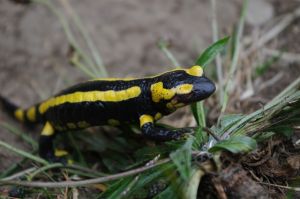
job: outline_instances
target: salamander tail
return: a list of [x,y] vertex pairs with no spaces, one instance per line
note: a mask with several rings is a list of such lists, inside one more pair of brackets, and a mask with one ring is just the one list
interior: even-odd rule
[[13,118],[20,122],[24,123],[26,125],[31,126],[32,124],[39,123],[41,118],[37,117],[37,113],[36,106],[33,106],[27,109],[23,109],[18,107],[18,106],[11,102],[7,99],[0,95],[0,107],[6,112]]

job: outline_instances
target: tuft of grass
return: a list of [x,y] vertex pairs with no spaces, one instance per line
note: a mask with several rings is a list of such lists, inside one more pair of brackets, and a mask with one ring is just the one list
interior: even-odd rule
[[239,22],[236,31],[233,35],[231,52],[232,52],[231,62],[228,76],[227,81],[225,84],[225,88],[223,94],[224,94],[223,98],[221,102],[221,113],[219,116],[218,121],[218,125],[220,121],[220,120],[223,116],[225,112],[228,102],[228,93],[230,89],[232,86],[234,78],[234,75],[237,69],[240,51],[241,51],[241,40],[243,32],[244,27],[244,23],[247,12],[248,2],[248,0],[243,0],[243,3],[242,10]]

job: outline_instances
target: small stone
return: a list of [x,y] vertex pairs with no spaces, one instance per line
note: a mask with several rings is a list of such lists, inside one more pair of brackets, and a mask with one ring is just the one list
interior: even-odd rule
[[247,23],[254,26],[258,26],[263,24],[269,20],[274,16],[274,9],[271,3],[267,2],[264,0],[250,0],[248,6],[248,11],[246,19]]

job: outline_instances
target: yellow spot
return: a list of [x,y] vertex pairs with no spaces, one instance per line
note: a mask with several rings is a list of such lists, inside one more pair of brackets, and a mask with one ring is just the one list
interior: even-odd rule
[[76,124],[72,123],[67,123],[67,127],[70,129],[76,129],[77,128]]
[[172,106],[173,105],[177,104],[177,100],[173,99],[171,101]]
[[191,92],[193,88],[193,85],[191,84],[181,84],[183,85],[178,85],[176,88],[176,94],[187,94]]
[[24,111],[21,109],[17,109],[14,113],[15,116],[18,120],[23,122],[24,120]]
[[90,124],[85,121],[81,121],[77,123],[77,126],[80,128],[86,128],[90,126]]
[[187,104],[182,103],[178,103],[178,101],[173,99],[173,100],[170,101],[172,102],[167,103],[166,106],[169,110],[177,110],[175,109],[180,108],[186,105]]
[[118,120],[114,119],[109,119],[108,122],[108,124],[112,126],[116,126],[120,125],[120,122]]
[[170,89],[167,89],[163,88],[163,82],[159,82],[154,84],[152,84],[150,90],[151,88],[152,98],[153,102],[158,102],[163,99],[164,100],[168,100],[172,98],[175,94],[174,90]]
[[36,121],[36,109],[34,106],[32,107],[31,108],[27,110],[26,115],[29,121],[34,122]]
[[68,165],[70,165],[74,164],[74,161],[72,159],[68,159],[67,162]]
[[104,91],[97,91],[77,92],[73,93],[55,97],[48,100],[40,104],[39,109],[39,113],[43,114],[50,108],[56,106],[66,103],[92,102],[100,101],[107,102],[117,102],[126,100],[131,99],[137,97],[141,94],[141,88],[137,86],[135,86],[124,90],[116,91],[112,90]]
[[56,149],[55,148],[55,153],[54,153],[56,157],[60,157],[65,156],[69,154],[66,150]]
[[161,100],[168,100],[172,99],[175,95],[176,94],[187,94],[191,92],[193,88],[193,85],[191,84],[185,84],[179,85],[173,88],[169,89],[165,89],[163,86],[163,82],[158,82],[154,84],[152,84],[150,89],[151,89],[152,98],[153,102],[158,102]]
[[149,115],[142,115],[142,117],[141,115],[139,119],[140,121],[140,126],[141,128],[144,124],[149,123],[153,123],[153,117]]
[[186,72],[190,75],[194,76],[198,76],[199,77],[203,75],[203,70],[201,66],[196,65],[190,68],[191,69],[186,69]]
[[178,103],[174,105],[176,109],[177,108],[180,108],[186,105],[183,103]]
[[169,101],[166,105],[166,106],[169,110],[173,110],[176,109],[174,105],[170,102]]
[[59,131],[63,131],[65,129],[61,126],[55,126],[55,130],[56,129]]
[[157,112],[154,117],[155,120],[160,120],[158,119],[162,118],[162,114],[158,112]]
[[54,134],[54,129],[50,123],[48,122],[47,121],[42,131],[41,135],[48,136],[50,136]]

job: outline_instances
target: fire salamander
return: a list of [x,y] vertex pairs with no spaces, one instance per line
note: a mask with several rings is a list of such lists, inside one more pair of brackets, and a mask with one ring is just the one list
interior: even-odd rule
[[44,125],[39,140],[39,152],[40,156],[50,161],[55,160],[53,141],[56,133],[67,131],[71,131],[99,125],[111,125],[115,126],[127,123],[139,123],[143,135],[151,139],[164,141],[175,139],[179,139],[184,133],[179,130],[171,130],[161,127],[155,126],[155,122],[163,116],[170,114],[179,108],[197,101],[203,100],[208,97],[215,91],[215,84],[203,75],[203,69],[199,66],[194,66],[188,69],[178,69],[167,72],[151,77],[132,79],[105,79],[93,80],[78,84],[64,90],[52,97],[27,109],[22,109],[0,96],[0,101],[4,109],[15,118],[25,124],[31,124],[40,123]]

